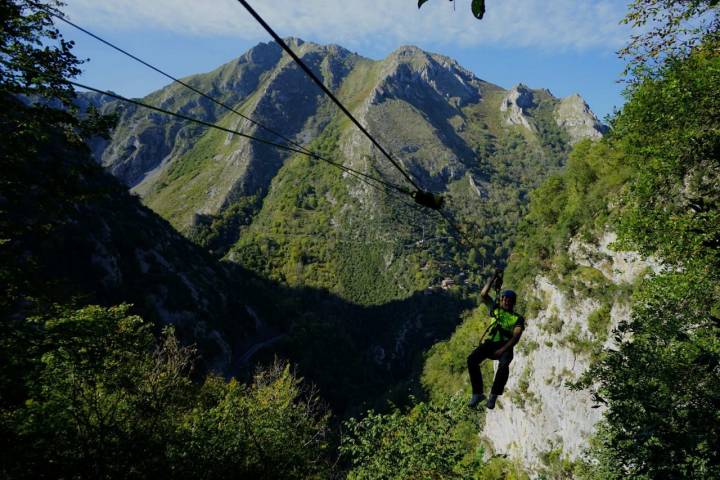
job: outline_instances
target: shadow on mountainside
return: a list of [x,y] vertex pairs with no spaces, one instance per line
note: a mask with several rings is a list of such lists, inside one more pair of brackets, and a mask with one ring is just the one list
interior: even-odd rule
[[184,343],[196,343],[201,357],[198,375],[211,369],[245,377],[252,371],[251,359],[261,363],[276,355],[291,361],[308,380],[319,386],[322,395],[337,414],[379,404],[379,398],[405,399],[409,388],[418,391],[414,375],[420,372],[424,351],[438,340],[448,337],[458,323],[459,314],[473,303],[450,294],[417,294],[379,306],[359,306],[323,290],[289,288],[261,278],[234,264],[221,262],[174,230],[172,226],[127,192],[124,186],[92,161],[85,146],[65,144],[60,138],[49,139],[34,156],[20,156],[17,162],[9,163],[0,197],[0,238],[7,239],[0,246],[1,273],[8,286],[0,300],[0,315],[7,326],[37,314],[48,314],[56,304],[67,306],[134,304],[133,311],[159,326],[173,324]]
[[[460,322],[462,312],[475,307],[475,302],[457,293],[441,291],[418,292],[407,298],[394,300],[381,305],[364,306],[351,303],[327,291],[307,288],[293,289],[275,284],[270,288],[277,296],[272,317],[281,316],[280,322],[255,344],[236,350],[234,373],[241,377],[251,373],[253,365],[270,363],[276,357],[289,360],[301,376],[318,387],[322,398],[329,403],[334,413],[340,416],[356,415],[372,408],[379,410],[386,409],[388,400],[398,405],[406,402],[410,394],[422,398],[423,394],[419,381],[426,351],[437,342],[448,338]],[[265,342],[248,357],[243,354]]]

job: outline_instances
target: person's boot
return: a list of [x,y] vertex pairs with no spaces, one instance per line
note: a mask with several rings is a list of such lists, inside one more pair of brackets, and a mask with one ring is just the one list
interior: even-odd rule
[[473,408],[477,406],[477,405],[486,398],[483,394],[473,394],[470,400],[467,405],[469,408]]
[[488,399],[486,405],[488,409],[494,409],[495,407],[496,402],[497,398],[497,395],[493,394],[491,394]]

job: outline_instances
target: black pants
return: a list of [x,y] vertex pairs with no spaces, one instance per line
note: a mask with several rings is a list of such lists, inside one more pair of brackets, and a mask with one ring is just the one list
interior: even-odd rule
[[[506,342],[496,342],[486,341],[478,346],[467,358],[467,365],[472,387],[473,394],[483,394],[483,383],[480,364],[483,360],[493,358],[495,352],[503,346]],[[512,348],[503,353],[499,359],[499,365],[494,380],[491,391],[492,395],[501,395],[509,376],[509,366],[513,358],[513,352]]]

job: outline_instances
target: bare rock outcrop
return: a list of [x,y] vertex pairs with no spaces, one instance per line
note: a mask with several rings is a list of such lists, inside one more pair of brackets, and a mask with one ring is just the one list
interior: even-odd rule
[[527,114],[527,110],[535,106],[533,91],[523,84],[518,84],[513,87],[502,100],[500,107],[500,111],[506,114],[506,124],[511,125],[520,125],[533,132],[536,130]]
[[600,122],[591,110],[589,106],[579,94],[575,94],[570,96],[563,98],[557,106],[554,113],[557,125],[564,129],[568,132],[572,144],[586,138],[596,140],[602,137],[608,128]]

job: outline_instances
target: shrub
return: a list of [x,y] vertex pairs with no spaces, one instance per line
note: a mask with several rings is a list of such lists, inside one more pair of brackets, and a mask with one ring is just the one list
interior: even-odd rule
[[452,479],[466,479],[479,466],[482,458],[482,451],[477,443],[477,434],[462,427],[467,424],[473,425],[472,418],[476,414],[465,407],[458,396],[444,405],[421,402],[404,412],[397,409],[388,414],[379,414],[371,411],[363,420],[352,419],[345,424],[348,432],[341,446],[341,452],[348,457],[352,466],[347,478],[351,480],[413,479],[426,480],[441,478]]
[[[0,423],[3,473],[6,478],[38,478],[46,476],[66,478],[223,478],[229,476],[275,478],[311,478],[327,470],[324,460],[327,415],[320,407],[316,396],[302,391],[300,381],[291,374],[287,365],[278,365],[258,373],[250,386],[210,376],[201,386],[190,380],[195,350],[179,345],[171,329],[164,330],[160,343],[156,342],[150,325],[137,316],[128,314],[129,305],[109,308],[91,306],[77,310],[62,309],[48,319],[33,319],[43,332],[36,340],[37,348],[26,352],[39,364],[36,371],[26,372],[23,380],[28,387],[27,398],[11,406],[4,402]],[[2,369],[3,379],[18,372]]]
[[610,309],[611,311],[610,305],[605,304],[591,313],[588,317],[588,328],[590,331],[599,342],[604,343],[609,334],[609,327],[611,322]]

